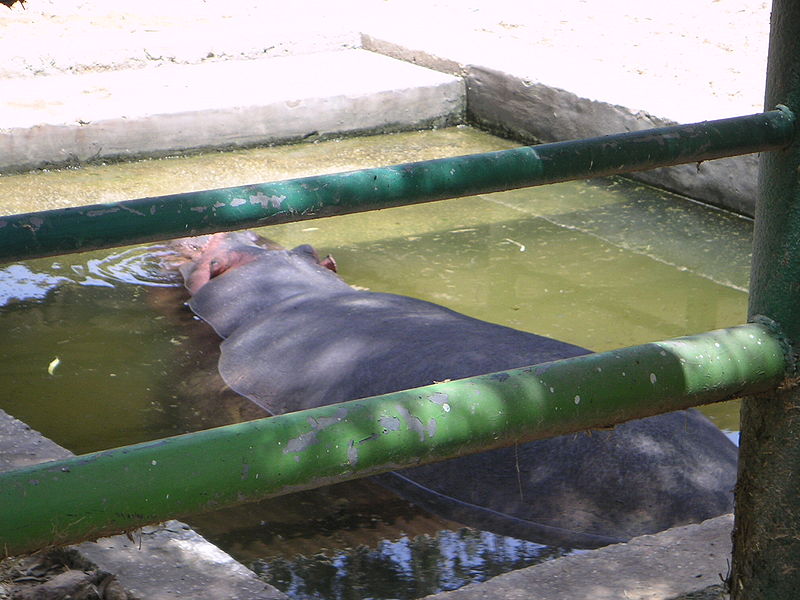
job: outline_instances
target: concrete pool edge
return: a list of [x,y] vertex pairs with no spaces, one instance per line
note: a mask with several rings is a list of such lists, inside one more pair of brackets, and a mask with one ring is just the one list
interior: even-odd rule
[[[146,158],[181,153],[279,144],[436,127],[466,123],[527,144],[580,138],[672,125],[674,121],[607,101],[592,98],[530,79],[519,64],[498,68],[488,58],[483,64],[460,59],[458,48],[443,47],[438,53],[416,46],[396,33],[373,34],[363,31],[360,48],[345,47],[280,57],[185,64],[157,64],[142,68],[5,80],[7,104],[0,125],[0,173],[80,164],[91,161]],[[632,173],[631,178],[746,216],[754,215],[758,162],[756,154]],[[90,82],[71,99],[60,97],[52,89],[69,78]],[[144,99],[131,93],[120,102],[109,102],[109,93],[122,79],[122,88],[140,91],[145,84],[154,86]],[[220,82],[215,86],[192,88],[203,77]],[[167,108],[146,110],[157,99],[167,101]]]
[[[282,600],[288,597],[258,578],[255,574],[181,522],[173,520],[135,532],[129,537],[122,534],[69,547],[81,565],[74,568],[110,573],[131,599],[171,600],[189,595],[198,600],[216,600],[220,598],[245,598],[255,600]],[[0,409],[0,472],[70,456],[71,453]],[[10,587],[7,582],[0,582],[0,597]]]
[[[456,74],[464,78],[466,88],[467,122],[487,131],[528,144],[543,143],[649,129],[677,124],[673,120],[624,106],[585,96],[538,81],[532,81],[518,65],[502,68],[460,60],[457,50],[434,53],[392,36],[362,33],[362,48],[441,72]],[[752,217],[755,209],[758,162],[757,155],[747,155],[704,162],[630,173],[629,177],[706,203]],[[720,114],[717,118],[736,115]]]
[[180,153],[240,148],[448,126],[463,123],[466,98],[463,79],[364,50],[343,48],[338,50],[269,58],[193,64],[164,64],[142,68],[4,80],[4,96],[0,101],[0,174],[52,167],[74,166],[94,161],[148,158]]
[[564,598],[607,600],[622,598],[633,600],[674,600],[723,597],[722,578],[728,575],[733,514],[727,514],[698,524],[675,528],[657,534],[638,537],[627,542],[567,556],[501,575],[480,584],[469,585],[454,591],[428,596],[425,600],[473,600],[485,598],[503,598],[507,600],[560,600]]

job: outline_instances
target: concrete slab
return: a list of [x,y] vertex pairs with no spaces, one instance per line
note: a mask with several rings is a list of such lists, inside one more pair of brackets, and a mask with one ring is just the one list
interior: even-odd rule
[[[129,600],[171,600],[190,597],[196,600],[218,600],[222,598],[249,600],[278,600],[287,598],[284,594],[260,580],[256,575],[181,522],[169,521],[156,527],[148,527],[134,533],[133,540],[121,535],[69,547],[77,553],[81,567],[113,574],[115,579],[126,592]],[[0,472],[67,457],[72,454],[5,412],[0,411]],[[11,587],[5,582],[0,582],[0,596]]]
[[728,572],[731,546],[732,515],[724,515],[700,524],[677,528],[657,534],[638,537],[625,544],[614,545],[588,552],[579,553],[495,577],[487,582],[467,586],[455,591],[428,596],[427,600],[483,600],[487,598],[502,598],[506,600],[616,600],[671,600],[681,597],[722,597],[719,585]]
[[363,35],[363,46],[370,48],[382,40],[387,54],[395,44],[395,52],[420,65],[439,60],[439,68],[449,63],[452,70],[468,64],[516,74],[530,82],[572,92],[577,96],[648,113],[676,122],[690,122],[756,112],[762,108],[766,65],[770,3],[760,0],[676,0],[666,5],[654,2],[631,3],[620,0],[609,0],[598,6],[584,0],[561,0],[557,5],[503,0],[385,0],[357,21]]
[[394,131],[452,124],[462,120],[465,103],[464,87],[461,79],[362,50],[349,50],[261,60],[219,62],[200,65],[165,65],[144,69],[7,80],[0,84],[0,171],[36,168],[50,164],[78,163],[105,158],[129,158],[208,148],[250,146],[350,134]]
[[[363,26],[363,47],[431,68],[464,75],[467,84],[468,119],[486,129],[528,143],[557,141],[756,113],[762,110],[769,20],[769,3],[746,0],[721,3],[710,0],[677,0],[666,7],[653,3],[606,2],[599,11],[582,0],[565,0],[553,8],[502,2],[440,0],[427,6],[412,0],[401,11],[396,3],[381,7],[385,14],[393,10],[396,18],[375,17]],[[758,159],[752,155],[630,174],[633,178],[747,215],[754,214]],[[449,22],[447,35],[436,25],[445,15]]]
[[133,534],[132,539],[119,535],[73,546],[81,555],[103,570],[113,574],[132,598],[147,600],[172,600],[183,598],[218,600],[222,598],[234,600],[286,600],[286,595],[257,578],[255,574],[183,523],[173,520],[157,526],[145,527]]
[[[487,130],[528,143],[535,143],[574,139],[674,125],[674,121],[623,106],[579,96],[572,92],[531,81],[523,75],[505,70],[497,70],[469,64],[465,69],[469,120]],[[758,162],[757,155],[748,155],[630,173],[631,178],[752,217],[755,209]],[[750,114],[759,111],[751,110],[740,114]],[[717,117],[734,116],[717,113]]]

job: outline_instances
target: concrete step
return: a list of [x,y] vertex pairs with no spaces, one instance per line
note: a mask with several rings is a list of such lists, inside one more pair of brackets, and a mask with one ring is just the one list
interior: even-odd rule
[[[113,573],[117,583],[127,594],[126,598],[147,598],[153,600],[175,600],[188,597],[198,600],[217,600],[221,598],[257,600],[289,600],[283,593],[262,581],[255,574],[181,522],[171,520],[156,526],[146,527],[136,531],[135,536],[118,535],[67,547],[70,553],[62,553],[70,569]],[[71,457],[71,453],[0,409],[0,472],[23,468],[43,462]],[[0,598],[17,597],[15,593],[25,593],[24,597],[56,597],[40,589],[0,577]],[[38,555],[40,562],[49,563],[46,548]]]
[[141,157],[212,148],[242,147],[348,135],[415,129],[459,123],[465,110],[465,90],[460,78],[363,50],[346,50],[266,59],[214,62],[190,65],[163,65],[147,68],[5,80],[0,83],[0,172],[39,168],[50,165],[75,164],[92,160]]
[[497,576],[484,583],[469,585],[454,591],[429,596],[424,600],[482,600],[488,598],[510,600],[620,600],[709,600],[725,598],[722,578],[727,576],[731,552],[732,515],[724,515],[698,524],[671,529],[657,534],[637,537],[627,543],[614,545],[590,551],[580,551],[568,556]]

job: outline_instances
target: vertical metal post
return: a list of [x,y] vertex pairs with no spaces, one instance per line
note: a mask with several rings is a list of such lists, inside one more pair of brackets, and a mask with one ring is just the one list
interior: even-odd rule
[[[734,600],[795,598],[800,591],[800,390],[797,377],[791,377],[777,391],[746,399],[743,404],[739,480],[737,485],[733,564],[730,582]],[[800,353],[800,144],[795,133],[795,141],[787,150],[766,153],[761,159],[750,304],[750,320],[766,317],[774,321],[793,348],[795,357]],[[796,0],[773,0],[766,98],[766,106],[787,105],[795,114],[800,113],[800,3]]]

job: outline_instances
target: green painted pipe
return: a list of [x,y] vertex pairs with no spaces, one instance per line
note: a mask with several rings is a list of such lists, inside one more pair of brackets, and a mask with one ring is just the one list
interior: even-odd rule
[[754,324],[434,385],[46,463],[0,475],[0,548],[8,556],[55,544],[65,544],[223,506],[246,502],[501,446],[592,428],[770,389],[785,377],[786,360],[782,341],[765,326]]
[[748,116],[513,149],[510,150],[267,183],[19,215],[0,217],[0,262],[42,256],[254,226],[504,190],[582,178],[594,177],[781,148],[789,144],[795,133],[795,115],[787,109],[782,109]]

